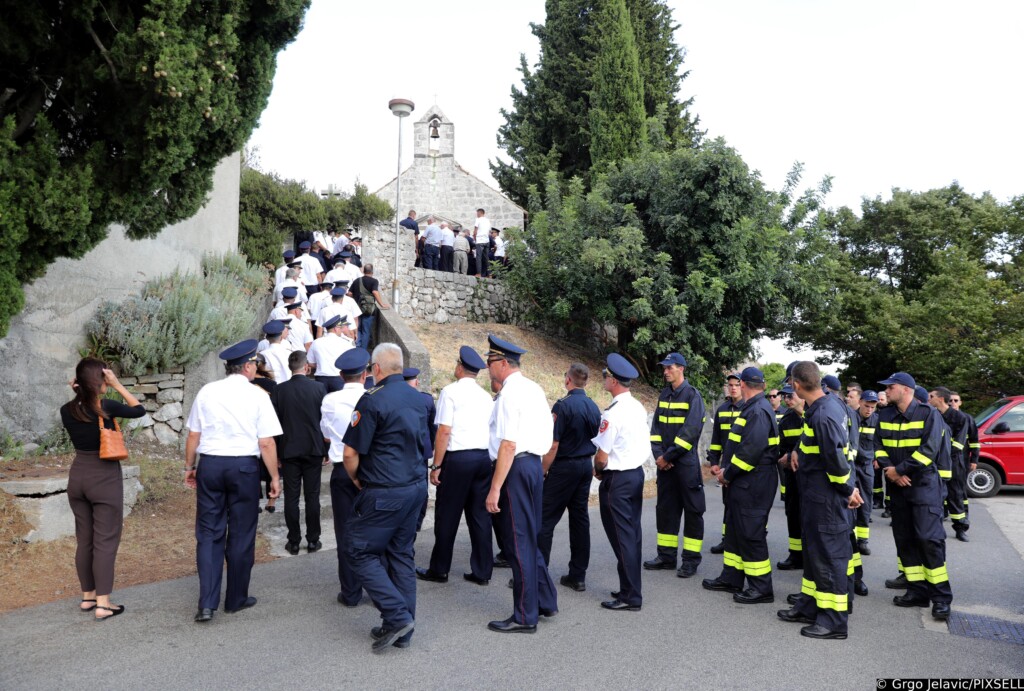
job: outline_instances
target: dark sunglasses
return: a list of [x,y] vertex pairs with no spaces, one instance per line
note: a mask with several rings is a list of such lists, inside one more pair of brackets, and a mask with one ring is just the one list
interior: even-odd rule
[[768,397],[771,398],[779,398],[781,394],[768,394]]

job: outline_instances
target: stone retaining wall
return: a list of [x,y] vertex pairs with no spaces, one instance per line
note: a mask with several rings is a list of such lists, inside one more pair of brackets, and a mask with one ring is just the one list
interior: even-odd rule
[[414,267],[403,275],[403,294],[407,297],[399,303],[399,312],[403,318],[438,323],[488,322],[517,323],[520,311],[506,287],[498,280],[422,269]]
[[139,400],[148,413],[141,418],[127,421],[126,427],[130,429],[139,428],[138,434],[148,441],[156,441],[168,445],[178,443],[184,424],[184,411],[183,407],[185,380],[184,367],[173,367],[167,372],[143,375],[138,377],[125,377],[120,380]]

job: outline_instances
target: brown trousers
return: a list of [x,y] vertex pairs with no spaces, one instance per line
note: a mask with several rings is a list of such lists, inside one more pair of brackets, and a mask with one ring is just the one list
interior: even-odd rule
[[107,461],[99,459],[98,452],[78,450],[70,470],[68,488],[68,498],[75,520],[77,547],[75,562],[82,592],[96,591],[97,595],[109,595],[113,588],[115,561],[121,537],[123,521],[123,482],[120,462]]

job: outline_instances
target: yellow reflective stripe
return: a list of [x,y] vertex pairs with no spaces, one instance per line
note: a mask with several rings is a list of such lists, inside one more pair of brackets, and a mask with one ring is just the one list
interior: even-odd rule
[[848,472],[847,474],[840,476],[833,475],[827,474],[829,481],[834,483],[841,484],[845,484],[849,479],[851,474]]
[[917,429],[924,429],[924,421],[913,421],[915,422],[899,423],[879,422],[878,426],[880,429],[892,431],[905,431]]
[[732,463],[743,470],[748,471],[753,471],[754,466],[747,463],[735,456],[732,458]]
[[925,580],[924,567],[919,565],[917,566],[904,566],[904,572],[908,581],[916,582]]
[[803,577],[801,587],[801,592],[806,595],[814,597],[816,593],[816,586],[815,582]]
[[723,560],[724,566],[734,568],[738,570],[743,570],[743,562],[739,555],[727,551],[723,553]]
[[786,493],[786,485],[784,484],[780,484],[780,494],[784,497]]
[[726,525],[723,521],[721,533],[724,536],[726,533]]
[[743,562],[743,571],[746,576],[763,576],[771,573],[771,560],[763,560],[765,561],[751,562]]
[[874,435],[875,431],[875,427],[861,427],[860,430],[861,433],[867,435]]
[[718,413],[719,417],[727,417],[731,418],[734,417],[738,417],[741,411],[721,411]]
[[769,437],[768,440],[768,445],[771,446],[775,446],[779,444],[780,438],[776,436],[777,437]]
[[950,519],[955,520],[962,520],[966,518],[967,514],[965,513],[953,514],[955,513],[950,513],[949,515]]
[[800,451],[806,454],[820,454],[820,447],[816,445],[815,446],[811,446],[804,444],[801,442],[799,447]]
[[730,430],[732,426],[730,422],[725,424],[721,424],[720,427],[721,430],[726,431]]
[[683,551],[700,552],[701,550],[703,541],[700,539],[691,538],[683,536]]
[[952,470],[947,470],[939,469],[938,474],[941,479],[952,479]]
[[882,493],[884,489],[883,487],[876,487],[878,488],[873,488],[872,491],[874,493]]
[[687,410],[690,408],[690,404],[686,402],[675,402],[659,401],[658,406],[659,408],[674,409],[682,409]]
[[963,502],[966,507],[969,503],[969,499],[967,499],[965,498]]
[[654,434],[650,435],[650,441],[653,442],[661,442],[662,440],[662,436],[660,435],[652,435]]
[[735,424],[737,424],[741,426],[741,427],[746,425],[747,424],[747,420],[746,419],[741,417],[737,417],[736,421],[735,419]]
[[730,432],[728,436],[728,440],[738,443],[742,441],[742,439],[740,435]]
[[953,447],[959,450],[963,450],[965,448],[964,444],[961,443],[955,440],[952,440],[952,443]]
[[693,446],[691,443],[679,437],[674,437],[674,443],[688,451],[692,450]]
[[813,429],[808,426],[809,425],[804,424],[801,430],[802,434],[803,434],[813,439],[815,435]]
[[980,449],[981,445],[980,442],[974,442],[969,444],[970,449]]
[[669,547],[674,548],[678,547],[678,535],[674,535],[657,533],[657,546],[662,547]]
[[849,564],[852,567],[862,567],[863,565],[862,556],[860,552],[853,552]]
[[789,537],[789,551],[802,551],[802,539],[798,538]]
[[844,612],[848,611],[848,594],[837,594],[815,591],[814,595],[818,609],[832,609],[840,612]]
[[719,444],[710,444],[709,447],[709,451],[722,451],[723,447]]
[[912,458],[920,462],[922,465],[927,466],[931,464],[933,460],[918,451],[912,454]]
[[888,454],[884,449],[882,450],[876,450],[876,458],[888,458]]
[[912,447],[919,447],[923,439],[917,438],[915,439],[901,439],[897,440],[893,439],[883,439],[882,441],[884,446],[901,448]]
[[686,417],[678,417],[664,416],[658,415],[658,421],[662,423],[671,424],[681,424],[685,423]]
[[783,431],[783,436],[787,437],[791,437],[800,436],[803,430],[797,429],[788,429]]
[[948,581],[948,577],[946,565],[944,563],[942,566],[935,569],[930,569],[926,567],[922,567],[923,569],[924,578],[928,583],[935,584],[942,583]]
[[857,539],[861,539],[865,540],[869,539],[869,527],[865,526],[855,526],[855,535]]
[[853,562],[852,559],[848,562],[847,575],[848,576],[854,576],[855,574],[855,567]]

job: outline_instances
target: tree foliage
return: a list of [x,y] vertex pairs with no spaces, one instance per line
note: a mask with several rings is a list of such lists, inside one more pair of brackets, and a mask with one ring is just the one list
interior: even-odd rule
[[39,277],[56,257],[80,257],[106,237],[110,223],[123,224],[129,238],[153,237],[166,226],[193,216],[211,190],[214,167],[226,156],[241,149],[254,128],[270,94],[277,52],[297,36],[309,0],[281,0],[271,3],[248,0],[211,0],[199,3],[182,0],[82,0],[78,2],[5,2],[0,30],[0,250],[0,288],[8,298],[0,306],[0,336],[6,333],[11,316],[23,307],[22,285]]
[[[631,75],[612,74],[608,68],[623,56],[623,39],[620,31],[605,32],[608,15],[620,2],[595,2],[591,0],[547,0],[545,23],[530,25],[540,44],[539,62],[531,68],[523,54],[520,60],[522,88],[512,86],[512,110],[501,109],[504,122],[498,129],[498,143],[510,161],[495,160],[490,170],[505,194],[521,205],[528,205],[530,185],[542,190],[549,171],[556,170],[562,183],[578,175],[589,185],[594,158],[594,130],[590,115],[594,97],[608,99],[615,96],[603,81],[632,81]],[[628,19],[637,56],[643,112],[647,119],[663,112],[663,131],[670,142],[687,146],[699,141],[698,119],[687,112],[692,100],[679,101],[679,90],[688,73],[679,71],[685,55],[674,41],[675,22],[664,0],[624,0],[629,17],[615,20],[623,29]],[[637,125],[630,94],[629,121],[633,128]],[[603,118],[614,114],[605,110]],[[635,136],[643,137],[641,128]]]

